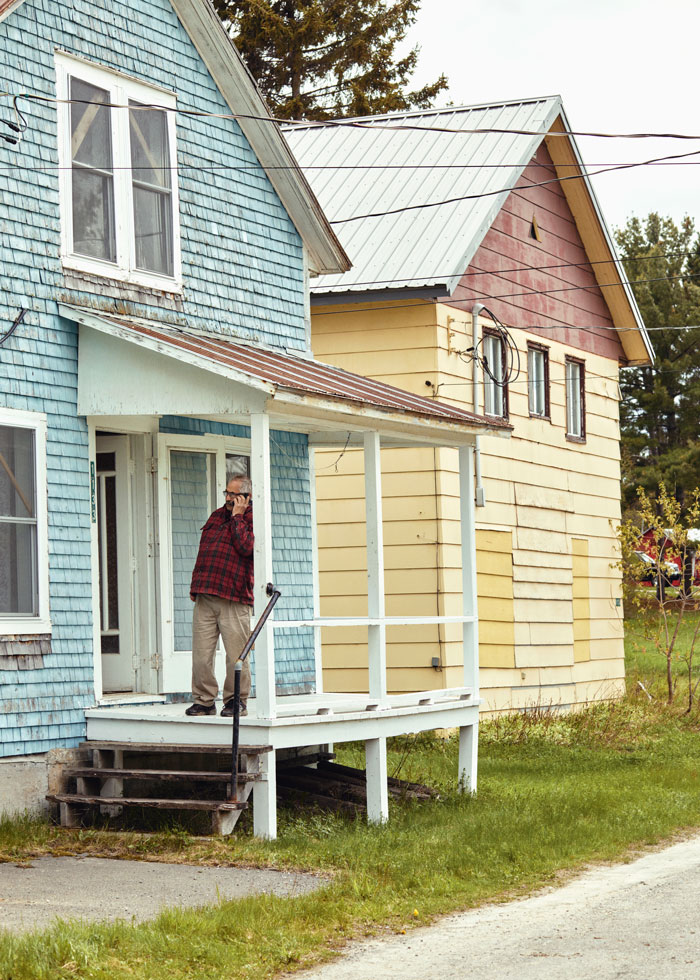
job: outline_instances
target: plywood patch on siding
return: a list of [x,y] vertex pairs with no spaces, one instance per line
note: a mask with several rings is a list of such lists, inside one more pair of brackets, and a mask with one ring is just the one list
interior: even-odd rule
[[512,535],[510,531],[476,530],[477,561],[477,587],[480,637],[479,654],[480,667],[511,668],[515,666],[515,658]]
[[573,603],[574,649],[574,662],[581,662],[591,660],[591,624],[589,564],[588,557],[589,543],[587,539],[579,538],[572,538],[572,567],[573,583],[572,587]]

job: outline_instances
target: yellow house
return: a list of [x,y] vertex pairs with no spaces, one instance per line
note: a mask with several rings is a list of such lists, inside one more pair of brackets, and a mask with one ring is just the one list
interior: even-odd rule
[[[619,574],[615,567],[615,528],[620,516],[619,369],[649,362],[653,352],[558,96],[498,105],[434,110],[291,128],[286,136],[353,263],[351,271],[312,281],[312,341],[316,357],[366,376],[508,421],[513,427],[510,441],[481,436],[475,462],[480,678],[486,711],[542,705],[567,707],[620,694],[624,686],[623,619]],[[387,615],[457,616],[460,611],[461,583],[457,452],[450,449],[391,448],[382,451]],[[317,508],[322,616],[367,615],[362,456],[348,444],[344,452],[317,452]],[[461,675],[461,632],[458,624],[390,628],[387,635],[388,684],[394,693],[453,686]],[[367,691],[367,636],[351,627],[324,637],[323,683],[328,691]]]

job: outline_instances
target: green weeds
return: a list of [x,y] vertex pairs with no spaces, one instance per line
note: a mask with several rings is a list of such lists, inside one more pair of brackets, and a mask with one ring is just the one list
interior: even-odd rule
[[[221,865],[254,865],[315,871],[327,877],[320,891],[292,898],[260,896],[198,909],[168,909],[150,923],[60,924],[38,934],[0,937],[0,979],[5,980],[104,980],[176,980],[232,977],[253,980],[317,962],[349,939],[386,929],[403,930],[438,914],[529,891],[589,862],[624,857],[631,849],[652,844],[700,823],[700,714],[665,704],[661,670],[661,697],[656,697],[656,673],[631,640],[628,697],[617,703],[597,704],[569,716],[541,709],[486,721],[481,725],[479,792],[473,799],[456,793],[457,740],[429,735],[393,740],[389,750],[389,772],[439,789],[442,798],[432,802],[394,801],[388,826],[372,827],[340,815],[292,810],[281,814],[278,840],[264,843],[245,833],[225,840],[192,838],[180,827],[149,834],[106,832],[100,829],[69,832],[32,820],[0,821],[0,860],[25,860],[42,853],[76,853]],[[362,746],[340,746],[340,762],[362,766]],[[641,678],[652,700],[636,684]]]

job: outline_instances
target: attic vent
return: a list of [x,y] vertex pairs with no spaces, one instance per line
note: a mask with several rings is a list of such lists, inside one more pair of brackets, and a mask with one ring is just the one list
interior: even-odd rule
[[540,241],[542,240],[540,231],[535,215],[533,214],[530,231],[530,238]]

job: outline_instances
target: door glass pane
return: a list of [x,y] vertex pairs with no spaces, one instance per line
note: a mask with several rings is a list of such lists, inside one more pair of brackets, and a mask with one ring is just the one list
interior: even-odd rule
[[227,484],[234,477],[241,477],[239,476],[249,477],[250,473],[250,461],[248,456],[237,455],[226,453],[226,480]]
[[73,249],[76,253],[115,262],[116,258],[111,121],[108,92],[76,78],[71,78],[70,89],[72,103],[70,107],[71,129]]
[[0,554],[3,558],[0,562],[0,614],[9,614],[33,616],[38,615],[37,602],[36,573],[36,526],[32,524],[0,522]]
[[138,109],[138,103],[130,102],[130,144],[132,171],[136,264],[137,268],[166,275],[173,275],[172,212],[171,179],[167,113],[162,111]]
[[217,507],[216,492],[216,457],[213,453],[171,450],[170,458],[172,559],[174,650],[190,650],[192,635],[192,604],[189,595],[192,572],[196,558],[202,528],[210,514]]

